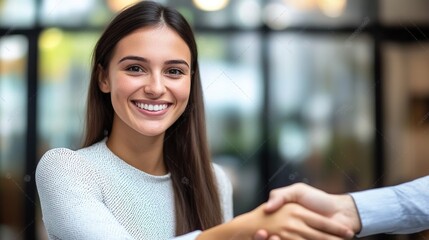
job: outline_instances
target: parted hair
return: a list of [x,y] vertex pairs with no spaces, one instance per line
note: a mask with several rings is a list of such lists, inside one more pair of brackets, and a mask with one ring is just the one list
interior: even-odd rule
[[196,43],[193,31],[187,21],[177,10],[149,1],[141,1],[123,10],[111,21],[102,34],[95,47],[92,58],[92,70],[88,94],[85,131],[83,147],[89,146],[104,139],[111,131],[114,113],[111,101],[110,93],[103,93],[99,88],[98,81],[103,71],[108,69],[115,47],[120,40],[137,29],[159,25],[165,25],[177,33],[185,41],[191,52],[191,89],[188,104],[184,112],[172,126],[167,129],[165,136],[163,150],[164,160],[173,182],[175,201],[176,235],[180,235],[197,229],[204,230],[219,224],[223,221],[220,200],[215,177],[210,158],[206,133],[204,104],[198,62],[198,56]]

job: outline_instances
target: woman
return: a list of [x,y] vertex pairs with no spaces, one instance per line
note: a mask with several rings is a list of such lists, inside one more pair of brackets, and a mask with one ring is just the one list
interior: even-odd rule
[[[77,151],[61,148],[48,151],[42,158],[37,167],[36,179],[45,226],[51,239],[167,239],[182,235],[179,239],[250,239],[260,227],[285,239],[293,239],[291,234],[308,234],[313,237],[323,233],[308,228],[293,228],[278,219],[295,219],[304,223],[306,219],[317,219],[322,217],[307,211],[305,217],[292,214],[307,210],[297,205],[287,205],[273,214],[265,215],[261,207],[232,220],[232,188],[226,176],[219,167],[211,163],[207,145],[203,103],[196,43],[190,26],[178,12],[155,3],[143,1],[124,10],[110,23],[100,38],[95,48],[88,97],[84,147]],[[338,225],[333,225],[337,231],[346,229]]]

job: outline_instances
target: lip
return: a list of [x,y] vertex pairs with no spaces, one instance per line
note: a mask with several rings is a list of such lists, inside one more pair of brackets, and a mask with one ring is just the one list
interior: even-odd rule
[[[142,101],[134,100],[132,101],[131,101],[134,106],[139,112],[144,114],[145,115],[153,117],[154,116],[161,116],[165,114],[168,111],[172,104],[168,102],[162,101]],[[139,107],[138,104],[140,105],[145,104],[153,106],[157,106],[153,108],[155,109],[159,107],[165,109],[159,110],[150,110]]]

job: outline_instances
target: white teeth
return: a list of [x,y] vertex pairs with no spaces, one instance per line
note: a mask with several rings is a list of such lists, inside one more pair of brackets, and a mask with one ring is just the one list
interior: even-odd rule
[[167,108],[167,104],[151,105],[153,104],[146,104],[135,102],[135,105],[140,108],[143,109],[151,111],[159,111],[163,110]]

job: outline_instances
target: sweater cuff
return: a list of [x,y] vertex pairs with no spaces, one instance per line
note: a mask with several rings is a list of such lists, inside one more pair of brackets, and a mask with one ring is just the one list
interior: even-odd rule
[[179,236],[173,239],[176,240],[196,240],[199,234],[200,236],[201,232],[202,231],[199,230],[195,231]]

